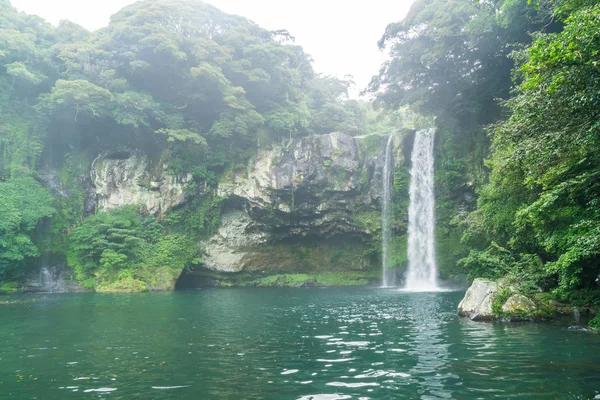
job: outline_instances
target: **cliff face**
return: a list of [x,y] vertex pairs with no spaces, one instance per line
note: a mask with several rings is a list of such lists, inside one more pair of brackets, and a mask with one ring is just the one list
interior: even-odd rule
[[[182,279],[210,276],[221,284],[240,284],[242,280],[277,276],[281,274],[296,285],[295,279],[312,280],[316,284],[339,284],[343,278],[347,285],[379,280],[379,264],[381,225],[382,168],[387,137],[375,136],[356,138],[340,133],[292,139],[287,144],[258,150],[244,168],[230,171],[220,176],[217,185],[210,186],[187,173],[177,175],[172,173],[167,162],[152,157],[138,149],[117,148],[104,152],[93,158],[86,173],[82,171],[89,188],[86,192],[86,203],[93,204],[91,212],[105,211],[124,206],[139,206],[144,215],[152,214],[160,220],[174,211],[176,219],[186,215],[206,203],[219,205],[211,223],[211,235],[196,242],[197,250],[188,247],[195,256],[175,265],[159,265],[174,270],[193,263],[195,267],[184,272]],[[135,272],[139,280],[142,272],[153,275],[158,263],[154,260]],[[397,165],[403,164],[399,136],[395,153]],[[153,290],[160,287],[152,275],[146,285]],[[57,194],[66,198],[68,194],[56,190]]]
[[[380,228],[379,205],[382,155],[378,145],[377,154],[368,154],[361,140],[339,133],[292,140],[288,146],[259,151],[246,170],[225,176],[219,184],[218,194],[226,199],[221,225],[217,233],[203,244],[205,267],[215,271],[230,272],[261,270],[293,271],[324,268],[318,261],[334,269],[341,266],[330,262],[333,255],[342,246],[355,245],[352,259],[344,260],[346,269],[364,269],[370,266],[369,254],[364,254]],[[301,253],[295,254],[294,248]]]
[[167,163],[160,163],[152,167],[147,156],[139,150],[133,149],[119,149],[100,154],[91,164],[90,175],[96,198],[97,210],[102,211],[126,205],[140,205],[148,212],[152,214],[165,214],[169,208],[182,204],[186,199],[186,186],[192,182],[192,174],[177,176],[169,173]]

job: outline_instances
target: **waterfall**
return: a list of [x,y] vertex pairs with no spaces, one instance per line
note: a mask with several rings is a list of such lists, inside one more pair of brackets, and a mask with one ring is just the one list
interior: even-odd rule
[[391,221],[390,216],[392,201],[392,181],[393,159],[393,135],[390,135],[386,146],[382,180],[383,180],[382,223],[382,287],[387,287],[395,285],[393,272],[389,268],[389,243],[391,239]]
[[39,277],[40,287],[42,291],[47,292],[61,292],[65,291],[64,282],[61,275],[62,273],[61,268],[55,266],[53,267],[42,267],[40,270]]
[[406,289],[410,291],[429,291],[438,289],[437,280],[437,269],[435,259],[435,244],[434,239],[435,217],[434,178],[434,143],[435,129],[419,130],[416,134],[411,157],[409,223],[408,234],[408,267],[406,281]]

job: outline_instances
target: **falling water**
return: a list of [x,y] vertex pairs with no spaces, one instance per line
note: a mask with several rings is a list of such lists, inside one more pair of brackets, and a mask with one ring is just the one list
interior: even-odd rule
[[383,194],[382,217],[382,287],[394,286],[393,275],[389,269],[389,243],[391,239],[391,222],[390,218],[391,204],[393,157],[393,135],[390,135],[387,142],[385,154],[385,158],[383,170]]
[[58,267],[42,267],[40,270],[39,281],[41,290],[45,292],[62,292],[65,290],[64,286],[64,282],[61,275],[61,269]]
[[410,186],[409,224],[408,233],[408,268],[406,282],[406,289],[410,291],[430,291],[438,289],[437,278],[437,269],[435,261],[435,247],[434,238],[435,216],[434,209],[435,205],[434,194],[434,157],[433,152],[435,129],[417,131],[411,157]]

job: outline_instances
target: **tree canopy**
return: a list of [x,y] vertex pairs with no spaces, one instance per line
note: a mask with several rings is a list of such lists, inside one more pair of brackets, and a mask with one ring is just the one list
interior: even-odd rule
[[[38,235],[45,246],[70,253],[78,266],[90,266],[88,256],[99,266],[112,254],[128,260],[114,264],[129,268],[147,262],[133,256],[133,250],[119,253],[114,244],[85,257],[77,252],[69,241],[78,241],[90,221],[79,227],[86,215],[85,175],[90,163],[100,152],[121,147],[138,148],[147,153],[154,162],[165,162],[174,173],[193,172],[195,179],[214,186],[217,176],[227,170],[241,166],[252,157],[257,148],[285,142],[294,137],[342,131],[356,136],[367,132],[372,110],[369,104],[347,98],[351,81],[317,74],[313,71],[311,59],[285,30],[269,31],[242,17],[227,14],[208,4],[194,0],[146,0],[134,3],[113,15],[107,27],[91,32],[67,20],[53,26],[38,17],[19,12],[6,0],[0,0],[0,187],[5,198],[6,227],[2,229],[3,263],[0,279],[15,277],[22,273],[25,260],[40,253],[34,237],[46,218],[54,215],[50,223],[44,225],[47,232]],[[112,224],[110,229],[126,229],[118,223],[141,224],[130,213],[122,212],[115,217],[94,217],[93,224]],[[20,210],[16,205],[23,200],[16,187],[26,190],[25,185],[37,201],[23,202],[30,210]],[[58,171],[53,182],[48,181],[46,170]],[[201,205],[201,217],[210,214],[210,207]],[[94,232],[97,237],[111,237],[105,232]],[[60,187],[54,198],[50,192]],[[21,221],[28,214],[36,216]]]
[[[532,289],[556,289],[556,294],[563,297],[582,289],[597,289],[600,245],[598,203],[599,150],[598,112],[599,96],[599,5],[593,1],[559,0],[545,1],[509,0],[493,1],[416,1],[404,20],[389,25],[378,45],[390,51],[391,58],[369,85],[379,105],[392,110],[406,105],[434,118],[439,131],[437,185],[439,192],[438,217],[441,227],[438,242],[444,242],[444,233],[461,232],[466,251],[460,263],[471,275],[497,278],[506,275]],[[478,199],[476,205],[461,202],[461,187],[471,187]],[[459,196],[448,202],[453,193]]]

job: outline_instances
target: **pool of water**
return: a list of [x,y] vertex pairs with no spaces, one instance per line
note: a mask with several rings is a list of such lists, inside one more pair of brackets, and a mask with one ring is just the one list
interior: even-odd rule
[[394,290],[360,288],[344,289],[301,288],[295,289],[221,289],[128,295],[62,294],[1,297],[0,306],[0,398],[35,399],[107,398],[114,399],[545,399],[591,399],[600,391],[600,336],[567,330],[565,323],[537,324],[474,323],[456,316],[456,307],[464,293],[405,293]]

